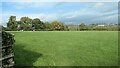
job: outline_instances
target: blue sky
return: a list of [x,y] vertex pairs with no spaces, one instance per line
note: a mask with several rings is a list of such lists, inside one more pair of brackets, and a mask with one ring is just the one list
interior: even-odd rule
[[2,8],[2,21],[0,21],[0,25],[4,25],[5,27],[7,20],[8,22],[9,16],[14,15],[18,18],[17,19],[18,21],[21,17],[26,16],[27,16],[33,19],[35,18],[39,18],[42,21],[50,21],[50,22],[54,20],[58,20],[66,23],[67,24],[77,24],[84,23],[88,24],[93,23],[118,23],[118,3],[116,2],[1,2],[0,4]]

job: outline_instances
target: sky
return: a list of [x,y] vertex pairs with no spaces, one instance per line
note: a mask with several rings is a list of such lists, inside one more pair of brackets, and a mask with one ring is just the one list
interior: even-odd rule
[[21,19],[19,18],[26,16],[33,19],[35,18],[39,18],[40,20],[45,22],[48,21],[50,22],[56,20],[63,22],[66,24],[77,24],[84,23],[88,24],[97,23],[118,23],[118,2],[11,2],[4,0],[7,2],[0,2],[0,8],[2,8],[0,12],[0,18],[1,16],[2,20],[0,20],[0,25],[6,26],[6,22],[7,22],[10,16],[15,15],[18,21],[19,20]]
[[119,2],[119,0],[1,0],[1,2]]

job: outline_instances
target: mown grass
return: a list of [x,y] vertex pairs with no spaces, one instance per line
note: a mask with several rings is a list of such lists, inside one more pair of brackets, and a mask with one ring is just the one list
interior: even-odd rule
[[73,31],[60,31],[62,32],[56,31],[42,31],[38,32],[11,32],[15,34],[15,39],[16,41],[14,47],[15,57],[16,65],[21,66],[59,66],[114,66],[118,64],[118,32],[110,31],[89,31],[85,32]]

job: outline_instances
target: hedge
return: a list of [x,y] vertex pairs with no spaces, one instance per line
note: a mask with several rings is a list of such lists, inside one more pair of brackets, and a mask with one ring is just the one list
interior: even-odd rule
[[1,31],[2,35],[1,33],[2,37],[2,48],[1,46],[2,53],[2,57],[0,59],[2,62],[2,68],[10,68],[14,66],[14,55],[13,48],[12,47],[15,41],[14,36],[13,34],[3,31]]

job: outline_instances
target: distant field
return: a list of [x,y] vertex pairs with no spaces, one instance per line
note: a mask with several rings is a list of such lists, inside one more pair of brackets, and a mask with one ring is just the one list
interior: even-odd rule
[[14,47],[15,57],[16,65],[23,66],[32,66],[30,65],[37,66],[114,66],[118,64],[118,32],[110,31],[100,31],[102,32],[96,31],[91,31],[85,32],[73,31],[67,32],[69,31],[60,31],[62,32],[56,31],[41,31],[39,32],[10,32],[15,34],[15,39],[16,41]]

